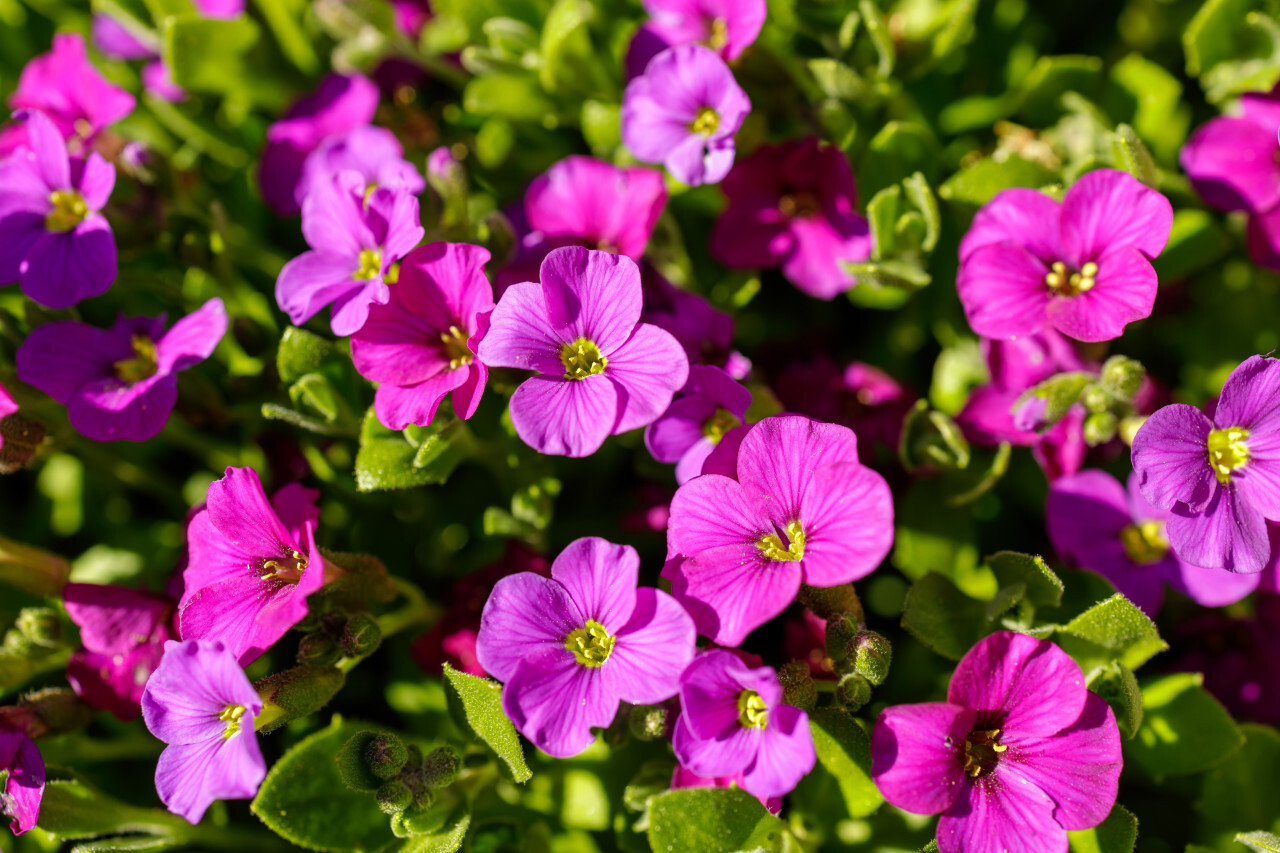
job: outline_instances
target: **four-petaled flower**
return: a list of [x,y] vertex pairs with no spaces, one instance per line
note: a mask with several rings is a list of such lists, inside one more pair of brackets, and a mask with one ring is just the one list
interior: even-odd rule
[[630,78],[642,74],[650,59],[672,46],[693,43],[701,44],[717,52],[727,63],[737,59],[758,37],[767,16],[767,0],[645,0],[644,7],[651,17],[637,30],[628,47],[625,64]]
[[645,430],[645,443],[657,462],[676,463],[676,480],[682,484],[701,474],[703,463],[729,430],[742,424],[752,399],[750,392],[718,367],[695,365],[690,368],[689,379],[666,412]]

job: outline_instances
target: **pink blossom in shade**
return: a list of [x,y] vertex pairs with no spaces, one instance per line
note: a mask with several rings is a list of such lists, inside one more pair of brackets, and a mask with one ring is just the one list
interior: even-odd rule
[[1127,173],[1107,168],[1085,174],[1070,188],[1061,204],[1034,189],[1005,189],[979,211],[961,244],[957,290],[971,327],[981,336],[1009,341],[1050,327],[1077,340],[1095,342],[1118,338],[1126,325],[1150,315],[1157,289],[1157,276],[1150,262],[1167,244],[1172,225],[1172,208],[1168,200]]
[[[88,144],[102,129],[130,114],[136,105],[135,98],[127,92],[109,83],[87,59],[83,38],[77,33],[60,33],[54,36],[51,51],[31,59],[23,70],[16,89],[9,99],[10,106],[16,110],[34,110],[44,113],[75,153],[82,154]],[[29,128],[14,127],[0,136],[0,156],[10,155],[18,146],[28,144]]]
[[18,378],[66,406],[72,427],[94,441],[144,441],[157,435],[165,426],[177,400],[178,374],[208,358],[226,332],[227,316],[222,301],[216,297],[165,331],[165,317],[119,317],[111,329],[99,329],[74,321],[50,323],[34,328],[20,347],[16,358]]
[[679,694],[682,712],[676,724],[672,743],[679,764],[701,777],[740,777],[741,787],[764,801],[788,794],[817,763],[807,713],[783,702],[783,689],[773,668],[752,666],[730,650],[715,649],[700,654],[681,674]]
[[432,15],[432,11],[428,0],[390,0],[395,16],[395,22],[398,29],[403,33],[411,38],[417,40],[423,28]]
[[1244,574],[1260,572],[1268,563],[1272,551],[1266,521],[1280,521],[1280,361],[1255,355],[1238,366],[1226,380],[1212,418],[1193,406],[1178,404],[1163,407],[1147,418],[1133,439],[1132,459],[1143,496],[1154,506],[1172,513],[1166,527],[1170,546],[1182,561],[1198,566],[1223,569]]
[[257,740],[254,724],[263,707],[262,700],[226,645],[216,640],[167,641],[161,663],[148,681],[140,703],[146,726],[155,737],[167,744],[158,761],[155,778],[156,790],[168,810],[194,824],[199,823],[210,804],[219,799],[246,799],[255,796],[267,772]]
[[872,573],[888,553],[893,541],[893,503],[885,478],[858,462],[856,435],[849,429],[796,415],[771,416],[745,430],[730,430],[704,464],[703,474],[681,485],[672,502],[668,533],[668,558],[662,574],[673,583],[673,593],[692,614],[700,632],[723,646],[738,646],[752,630],[781,613],[795,597],[802,582],[823,588],[851,582]]
[[758,37],[767,16],[767,0],[646,0],[645,7],[651,18],[639,28],[630,43],[626,57],[628,78],[640,75],[653,57],[670,47],[697,42],[714,50],[727,62],[737,59]]
[[92,19],[91,32],[92,41],[102,53],[111,58],[126,60],[152,59],[158,55],[156,47],[142,42],[136,35],[114,18],[104,14],[95,14]]
[[417,195],[425,189],[426,183],[420,172],[403,157],[403,147],[392,131],[373,125],[355,127],[343,135],[326,138],[303,162],[302,174],[295,192],[295,197],[300,207],[304,205],[306,197],[318,182],[332,181],[334,175],[343,171],[355,171],[364,177],[367,186],[378,186]]
[[875,367],[861,362],[853,362],[842,369],[825,354],[819,352],[806,359],[786,362],[769,377],[769,386],[787,411],[846,426],[854,430],[864,444],[882,445],[896,452],[904,418],[915,402],[916,395],[890,375]]
[[[124,60],[151,60],[144,65],[140,75],[145,89],[151,94],[173,104],[186,100],[188,93],[174,82],[169,67],[160,59],[159,44],[142,41],[118,21],[105,14],[94,14],[92,26],[92,38],[97,47],[107,56]],[[244,0],[194,0],[197,10],[203,17],[233,19],[243,12]]]
[[347,337],[364,327],[371,306],[388,304],[391,292],[388,281],[392,268],[421,241],[426,234],[420,223],[418,199],[406,191],[379,186],[367,193],[364,176],[352,171],[344,171],[314,185],[302,207],[302,232],[312,250],[299,255],[284,266],[276,282],[276,302],[296,326],[304,323],[326,306],[331,306],[330,323],[333,334]]
[[1080,667],[1055,644],[1004,630],[981,640],[959,663],[951,681],[946,702],[891,706],[881,713],[872,732],[872,777],[889,804],[916,814],[942,814],[936,831],[939,853],[1068,853],[1068,831],[1088,829],[1104,821],[1115,803],[1122,764],[1120,736],[1112,711],[1105,701],[1087,689]]
[[21,116],[28,135],[25,146],[0,162],[0,284],[19,282],[25,294],[46,308],[67,308],[109,289],[117,275],[117,255],[114,237],[107,219],[100,212],[110,197],[115,181],[115,168],[94,151],[85,159],[70,157],[66,143],[50,119],[44,113],[28,112]]
[[639,321],[642,297],[639,269],[629,257],[577,247],[565,247],[552,251],[541,264],[540,282],[509,286],[491,315],[490,329],[476,351],[481,362],[490,367],[509,367],[536,371],[512,395],[509,412],[517,433],[525,443],[544,454],[582,457],[596,452],[606,437],[648,425],[659,417],[688,378],[688,361],[678,342],[666,331]]
[[166,640],[171,639],[170,626],[176,602],[164,596],[112,585],[68,583],[62,593],[67,614],[79,628],[82,648],[73,654],[67,669],[68,680],[76,693],[92,706],[109,711],[123,722],[136,719],[145,682],[159,664]]
[[39,750],[25,732],[0,727],[0,771],[7,771],[7,777],[0,795],[0,813],[11,818],[10,829],[15,836],[24,834],[34,827],[38,820],[46,780],[45,765]]
[[643,75],[630,81],[624,93],[621,114],[621,133],[624,144],[642,162],[663,164],[674,178],[690,186],[720,182],[732,167],[735,155],[734,136],[752,107],[746,94],[737,84],[730,69],[715,52],[698,44],[686,44],[664,51],[650,61]]
[[825,638],[827,621],[805,608],[800,614],[788,619],[784,625],[784,654],[789,659],[806,661],[812,678],[830,680],[836,677],[833,663],[827,655]]
[[[730,776],[710,777],[701,776],[678,764],[673,774],[671,785],[672,790],[707,787],[720,788],[743,788],[743,773],[738,773]],[[780,811],[782,803],[782,797],[777,796],[765,798],[758,798],[761,802],[772,814],[777,815]]]
[[326,562],[315,544],[315,529],[319,514],[316,492],[293,484],[280,489],[269,503],[256,472],[248,468],[227,468],[224,477],[209,486],[206,507],[194,516],[187,529],[188,565],[183,573],[184,591],[178,605],[177,628],[181,639],[215,640],[224,643],[243,667],[251,663],[309,613],[306,598],[325,584]]
[[[0,384],[0,421],[18,411],[19,407],[17,403],[7,390]],[[0,448],[3,448],[3,436],[0,434]]]
[[295,103],[283,118],[269,126],[258,175],[260,189],[267,206],[282,217],[300,213],[301,205],[295,197],[306,157],[328,137],[342,135],[356,127],[370,124],[380,99],[377,86],[365,76],[330,74],[321,80],[315,92]]
[[665,701],[676,694],[679,675],[695,654],[695,631],[688,614],[667,594],[651,588],[637,588],[639,557],[634,549],[592,537],[575,540],[553,561],[550,578],[528,572],[498,580],[484,609],[476,648],[482,668],[504,682],[503,709],[518,729],[542,751],[555,757],[572,757],[587,748],[594,740],[593,728],[607,727],[613,721],[621,701],[644,705]]
[[1230,617],[1219,612],[1207,612],[1180,620],[1170,628],[1169,640],[1178,659],[1170,668],[1176,671],[1203,673],[1203,687],[1222,703],[1236,720],[1254,722],[1270,726],[1280,725],[1280,597],[1265,588],[1265,580],[1253,602],[1253,613],[1247,617]]
[[483,270],[490,256],[486,249],[468,244],[432,243],[413,250],[403,259],[398,280],[386,305],[372,305],[368,321],[352,337],[352,357],[357,370],[367,379],[380,383],[375,398],[375,411],[381,424],[397,431],[411,424],[430,424],[442,399],[452,391],[454,412],[465,420],[476,411],[489,371],[473,355],[488,329],[493,303],[492,288]]
[[162,60],[156,60],[146,64],[141,71],[141,78],[144,86],[148,92],[163,100],[173,103],[180,103],[189,97],[188,93],[174,82],[169,68]]
[[680,485],[701,474],[704,461],[728,430],[743,423],[752,400],[750,392],[718,367],[695,365],[690,368],[688,380],[666,412],[645,429],[645,444],[658,462],[676,465],[676,479]]
[[721,185],[729,204],[714,225],[710,240],[712,256],[731,269],[779,268],[797,288],[816,298],[830,299],[856,285],[856,280],[844,265],[869,259],[872,246],[868,221],[856,212],[857,190],[848,158],[838,147],[826,145],[814,136],[777,145],[764,145],[736,165]]
[[1164,530],[1170,513],[1152,506],[1139,492],[1137,474],[1130,474],[1127,489],[1110,475],[1100,470],[1088,470],[1056,480],[1051,486],[1046,504],[1046,520],[1050,538],[1059,554],[1074,565],[1102,574],[1124,595],[1154,618],[1159,611],[1167,584],[1206,606],[1215,607],[1229,605],[1246,597],[1258,587],[1260,575],[1239,575],[1219,569],[1204,569],[1184,563],[1170,549]]
[[641,262],[643,305],[640,321],[657,326],[671,333],[683,347],[691,364],[702,363],[727,363],[734,333],[734,322],[730,315],[714,307],[701,295],[675,286],[647,262]]

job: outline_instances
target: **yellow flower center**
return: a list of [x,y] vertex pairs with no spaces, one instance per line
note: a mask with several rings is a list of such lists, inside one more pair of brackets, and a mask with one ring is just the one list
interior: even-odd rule
[[261,565],[262,570],[261,577],[265,580],[274,580],[292,584],[298,583],[308,566],[308,562],[305,556],[294,550],[290,550],[288,556],[264,561]]
[[603,373],[607,365],[607,359],[600,352],[596,344],[587,338],[579,338],[570,344],[564,344],[561,349],[560,358],[565,367],[565,379],[578,380],[584,379],[591,375]]
[[704,422],[702,429],[703,435],[717,445],[727,431],[741,424],[740,419],[728,411],[722,408],[717,408],[716,412]]
[[597,668],[603,665],[612,652],[616,638],[608,634],[604,626],[593,620],[587,620],[585,626],[569,633],[564,642],[564,647],[573,653],[578,663],[589,668]]
[[154,376],[158,369],[156,349],[153,341],[145,335],[136,334],[131,337],[131,344],[135,354],[134,358],[120,360],[113,363],[113,368],[118,378],[123,381],[132,384]]
[[441,332],[441,339],[444,345],[446,354],[450,357],[449,365],[450,369],[456,369],[461,366],[471,364],[474,359],[474,353],[470,350],[467,342],[468,338],[467,334],[456,325],[450,325],[448,332]]
[[380,251],[373,249],[365,249],[360,252],[357,269],[353,274],[354,279],[360,281],[367,281],[380,277],[382,260]]
[[816,195],[808,190],[799,190],[792,193],[784,194],[780,199],[778,205],[779,212],[790,218],[807,218],[816,215],[822,207]]
[[707,39],[705,43],[710,49],[718,51],[725,47],[728,41],[727,23],[724,18],[716,17],[710,21],[708,29],[709,30]]
[[1169,543],[1165,537],[1163,521],[1149,520],[1144,522],[1128,525],[1121,532],[1120,537],[1122,545],[1129,559],[1140,565],[1147,565],[1160,561],[1169,551]]
[[1246,465],[1250,458],[1250,452],[1245,442],[1249,437],[1250,431],[1242,427],[1231,427],[1210,431],[1207,442],[1209,464],[1214,471],[1219,482],[1225,484],[1229,482],[1232,472]]
[[1060,296],[1072,297],[1088,291],[1095,286],[1099,267],[1093,262],[1085,263],[1078,272],[1069,273],[1065,264],[1061,262],[1054,262],[1051,267],[1051,271],[1046,274],[1045,280],[1046,284],[1053,293]]
[[73,230],[87,217],[89,212],[86,202],[79,192],[72,190],[56,190],[50,194],[49,199],[52,208],[45,218],[46,229],[53,232],[65,232]]
[[737,701],[739,713],[739,722],[743,727],[763,729],[767,726],[768,712],[766,704],[762,697],[754,690],[748,689],[741,692]]
[[778,533],[769,533],[762,536],[756,544],[767,560],[790,562],[802,560],[804,554],[805,542],[805,534],[799,521],[791,521],[786,528],[786,534],[789,540],[785,545]]
[[241,719],[246,709],[244,706],[236,705],[227,705],[217,718],[227,724],[222,735],[223,740],[228,739],[239,732],[241,727]]
[[970,777],[975,778],[983,774],[992,772],[997,766],[1000,754],[1004,753],[1008,747],[999,743],[1000,729],[974,730],[967,737],[964,746],[965,759],[964,770]]
[[694,132],[709,136],[718,129],[720,120],[716,111],[709,107],[701,107],[689,127]]

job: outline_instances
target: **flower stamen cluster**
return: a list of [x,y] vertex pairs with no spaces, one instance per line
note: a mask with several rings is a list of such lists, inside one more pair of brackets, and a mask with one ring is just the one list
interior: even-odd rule
[[564,642],[564,647],[573,653],[577,662],[581,665],[590,668],[600,668],[608,659],[613,650],[616,638],[608,633],[607,629],[597,621],[588,619],[585,626],[569,633]]
[[1219,482],[1225,484],[1230,482],[1232,472],[1243,467],[1248,463],[1251,454],[1245,441],[1250,437],[1250,431],[1242,427],[1230,427],[1212,430],[1207,437],[1207,446],[1209,463]]
[[134,334],[131,338],[131,345],[136,357],[129,359],[124,359],[114,362],[112,366],[118,378],[122,381],[133,384],[153,376],[158,372],[157,352],[155,342],[148,336],[141,334]]
[[1000,755],[1009,749],[1007,745],[999,743],[1000,728],[986,730],[973,730],[967,737],[964,746],[964,771],[972,779],[984,774],[993,772],[998,764]]
[[359,254],[357,268],[353,274],[354,279],[360,281],[369,281],[380,276],[382,260],[380,251],[373,249],[364,249]]
[[1098,270],[1097,264],[1090,262],[1084,264],[1078,273],[1068,273],[1066,265],[1061,261],[1052,263],[1051,270],[1045,277],[1045,281],[1050,290],[1059,296],[1072,297],[1088,291],[1094,287]]
[[239,733],[241,726],[241,719],[246,709],[243,705],[227,705],[225,709],[218,715],[218,719],[226,723],[226,727],[222,735],[222,739],[226,740]]
[[1169,549],[1169,545],[1164,533],[1165,523],[1161,520],[1149,520],[1128,525],[1121,531],[1120,540],[1126,554],[1133,562],[1142,565],[1150,565],[1163,560]]
[[703,106],[699,109],[694,119],[689,126],[691,131],[708,136],[712,135],[718,129],[720,122],[719,115],[713,108]]
[[561,361],[565,367],[565,378],[571,380],[582,380],[592,375],[603,374],[608,363],[608,359],[602,355],[597,345],[589,339],[580,337],[573,342],[562,346],[560,354]]
[[784,545],[778,533],[767,533],[757,541],[757,546],[767,560],[790,562],[800,561],[804,557],[805,541],[805,534],[799,520],[787,523],[786,532],[788,543]]
[[72,190],[54,190],[49,197],[49,201],[52,207],[45,219],[45,226],[48,231],[61,233],[73,230],[90,214],[86,201],[78,191]]
[[763,729],[767,726],[768,718],[768,709],[765,701],[758,692],[752,689],[746,689],[741,692],[738,698],[737,704],[739,712],[739,723],[743,726],[749,728]]
[[468,346],[468,334],[456,325],[450,325],[448,332],[442,332],[440,336],[445,348],[445,353],[449,358],[449,368],[454,369],[471,364],[474,359],[474,354]]
[[287,556],[267,560],[261,563],[262,576],[263,580],[273,580],[291,584],[297,584],[308,567],[308,560],[304,555],[295,550],[290,549]]

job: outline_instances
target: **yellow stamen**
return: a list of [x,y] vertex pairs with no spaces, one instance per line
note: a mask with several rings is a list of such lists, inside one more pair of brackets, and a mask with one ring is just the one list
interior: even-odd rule
[[353,274],[353,279],[360,281],[367,281],[379,277],[381,273],[382,260],[380,251],[373,249],[365,249],[360,252],[357,269]]
[[993,772],[998,763],[999,756],[1009,748],[999,743],[1000,729],[972,731],[966,739],[964,746],[965,757],[964,770],[970,777],[975,778],[984,773]]
[[450,369],[456,369],[461,366],[471,364],[474,359],[474,353],[470,350],[467,342],[468,338],[467,334],[456,325],[450,325],[448,332],[441,332],[441,339],[444,345],[446,353],[450,357],[449,365]]
[[241,719],[246,709],[244,706],[236,705],[229,705],[218,715],[218,719],[226,723],[226,727],[222,735],[223,740],[228,739],[239,732],[241,727]]
[[706,45],[713,50],[719,51],[727,45],[728,39],[727,23],[724,18],[716,17],[710,21],[708,29],[709,29]]
[[1242,427],[1232,427],[1210,431],[1207,441],[1209,463],[1219,481],[1224,484],[1229,483],[1232,472],[1245,466],[1250,458],[1250,451],[1245,441],[1250,437],[1250,431]]
[[1098,269],[1096,263],[1090,262],[1083,265],[1078,273],[1069,273],[1065,264],[1061,262],[1054,262],[1051,266],[1051,271],[1045,275],[1046,286],[1058,296],[1072,297],[1088,291],[1095,286]]
[[807,189],[783,195],[780,199],[778,205],[779,212],[788,217],[797,218],[803,218],[812,217],[821,211],[821,205],[816,195]]
[[718,128],[720,119],[715,110],[709,107],[701,107],[689,127],[693,132],[702,134],[708,136],[712,135]]
[[53,232],[68,232],[77,227],[89,214],[87,204],[79,192],[72,190],[56,190],[50,194],[49,199],[52,208],[45,218],[46,229]]
[[785,546],[777,533],[767,533],[755,543],[766,559],[777,561],[792,562],[801,560],[804,554],[805,540],[805,534],[799,521],[791,521],[786,528],[786,533],[789,541]]
[[156,349],[153,341],[144,335],[136,334],[131,337],[131,344],[135,354],[135,358],[119,360],[113,363],[113,368],[118,378],[123,381],[132,384],[143,380],[155,375],[158,369]]
[[571,380],[582,380],[592,375],[604,373],[608,360],[600,352],[596,344],[587,338],[579,338],[570,344],[564,344],[561,349],[560,357],[566,371],[564,377]]
[[1134,562],[1140,565],[1147,565],[1160,561],[1169,551],[1169,543],[1165,537],[1163,521],[1149,520],[1144,522],[1128,525],[1120,533],[1121,543],[1128,557]]
[[737,701],[739,712],[739,722],[743,727],[763,729],[767,726],[768,712],[766,704],[762,697],[754,690],[748,689],[741,692]]
[[704,423],[702,429],[704,436],[711,440],[713,444],[718,444],[726,432],[741,424],[740,419],[728,411],[722,408],[717,408],[716,412]]
[[261,577],[265,580],[274,580],[296,584],[300,580],[308,565],[307,557],[296,551],[290,550],[288,556],[278,559],[265,560],[261,565],[262,570]]
[[589,668],[598,668],[606,662],[613,649],[616,638],[608,634],[604,626],[593,620],[587,620],[585,626],[570,632],[565,639],[564,647],[573,653],[578,663]]

